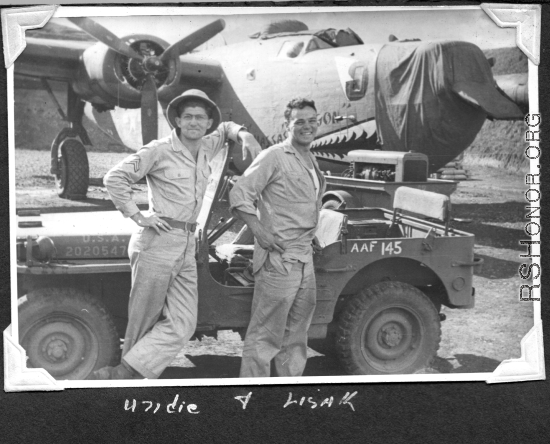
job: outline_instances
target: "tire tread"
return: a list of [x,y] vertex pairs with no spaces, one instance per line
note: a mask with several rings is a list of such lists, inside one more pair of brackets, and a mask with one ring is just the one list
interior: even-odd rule
[[[365,313],[368,311],[371,306],[380,300],[388,297],[388,293],[397,294],[410,293],[421,300],[432,308],[427,315],[430,319],[431,325],[435,326],[435,345],[426,366],[430,365],[436,355],[441,339],[441,332],[439,316],[433,304],[427,296],[415,287],[411,285],[399,282],[390,281],[377,284],[363,290],[348,301],[341,314],[339,319],[336,340],[337,351],[342,365],[348,374],[353,374],[360,375],[365,373],[358,364],[354,356],[353,345],[350,339]],[[380,373],[373,370],[373,374]]]
[[23,333],[27,327],[26,322],[45,316],[54,307],[55,312],[59,307],[59,311],[72,309],[87,310],[87,316],[92,322],[103,338],[101,345],[105,347],[101,352],[94,370],[107,365],[115,365],[120,363],[120,338],[115,325],[110,315],[102,303],[96,298],[89,294],[77,289],[67,287],[65,288],[43,288],[32,291],[26,295],[19,305],[19,336],[22,341]]
[[67,166],[66,171],[66,181],[65,186],[62,186],[61,179],[57,180],[59,196],[70,200],[74,200],[85,199],[89,183],[89,165],[86,150],[83,144],[78,139],[65,139],[60,146],[61,154],[64,158]]

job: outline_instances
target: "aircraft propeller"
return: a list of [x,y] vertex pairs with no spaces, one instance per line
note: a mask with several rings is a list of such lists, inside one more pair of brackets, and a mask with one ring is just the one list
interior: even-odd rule
[[128,59],[127,69],[129,74],[135,81],[138,89],[141,88],[141,120],[143,144],[147,144],[158,137],[158,109],[157,105],[158,99],[157,87],[164,83],[169,60],[190,52],[197,47],[209,40],[225,28],[225,23],[223,19],[219,19],[197,30],[171,45],[159,54],[152,50],[143,50],[139,53],[127,43],[118,37],[103,26],[89,18],[74,17],[68,19],[73,23],[87,33],[119,54]]
[[137,52],[121,39],[107,29],[98,23],[86,17],[72,17],[67,19],[96,39],[112,49],[116,52],[130,58],[136,58],[143,61],[143,56]]
[[156,85],[152,74],[148,74],[141,92],[141,119],[142,141],[144,145],[154,140],[158,137],[158,112],[157,101],[158,101]]
[[162,54],[160,57],[160,61],[165,61],[174,56],[182,55],[191,51],[209,40],[220,32],[225,28],[225,22],[223,19],[219,19],[201,28],[168,47]]

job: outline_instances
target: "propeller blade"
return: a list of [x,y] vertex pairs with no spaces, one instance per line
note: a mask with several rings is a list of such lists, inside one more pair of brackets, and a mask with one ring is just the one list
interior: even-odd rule
[[134,50],[126,43],[107,29],[98,23],[86,17],[72,17],[67,19],[69,20],[93,37],[118,53],[130,58],[135,58],[143,61],[143,56]]
[[223,19],[219,19],[203,27],[170,46],[164,51],[160,57],[161,61],[166,61],[166,60],[189,52],[207,41],[223,30],[225,27],[225,23]]
[[142,141],[144,145],[158,138],[158,115],[157,94],[157,90],[153,75],[149,74],[143,86],[141,93],[141,117],[142,137]]

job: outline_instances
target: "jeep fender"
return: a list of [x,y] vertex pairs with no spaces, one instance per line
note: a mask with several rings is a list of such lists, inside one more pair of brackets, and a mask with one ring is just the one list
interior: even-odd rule
[[441,277],[436,271],[417,260],[412,258],[407,258],[391,257],[393,258],[380,259],[358,270],[355,274],[345,285],[341,293],[347,295],[355,294],[364,289],[381,282],[390,281],[395,281],[404,283],[422,289],[435,304],[449,305],[453,302],[449,299],[449,293]]
[[341,209],[350,208],[358,208],[362,206],[358,200],[352,195],[349,192],[341,190],[331,190],[324,193],[322,197],[322,204],[323,204],[330,200],[336,200],[341,203]]

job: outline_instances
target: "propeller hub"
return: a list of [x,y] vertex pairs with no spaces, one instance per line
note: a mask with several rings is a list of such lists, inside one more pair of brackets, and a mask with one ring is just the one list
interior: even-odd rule
[[143,67],[146,72],[150,73],[154,73],[164,67],[163,63],[162,63],[158,57],[152,56],[145,58],[145,59],[143,63]]
[[164,52],[164,48],[158,43],[151,40],[140,39],[131,42],[129,47],[141,55],[143,59],[133,58],[129,58],[120,54],[120,62],[121,76],[134,88],[141,90],[148,75],[152,75],[154,79],[156,87],[158,88],[165,84],[170,76],[174,64],[173,60],[161,60],[160,55]]

